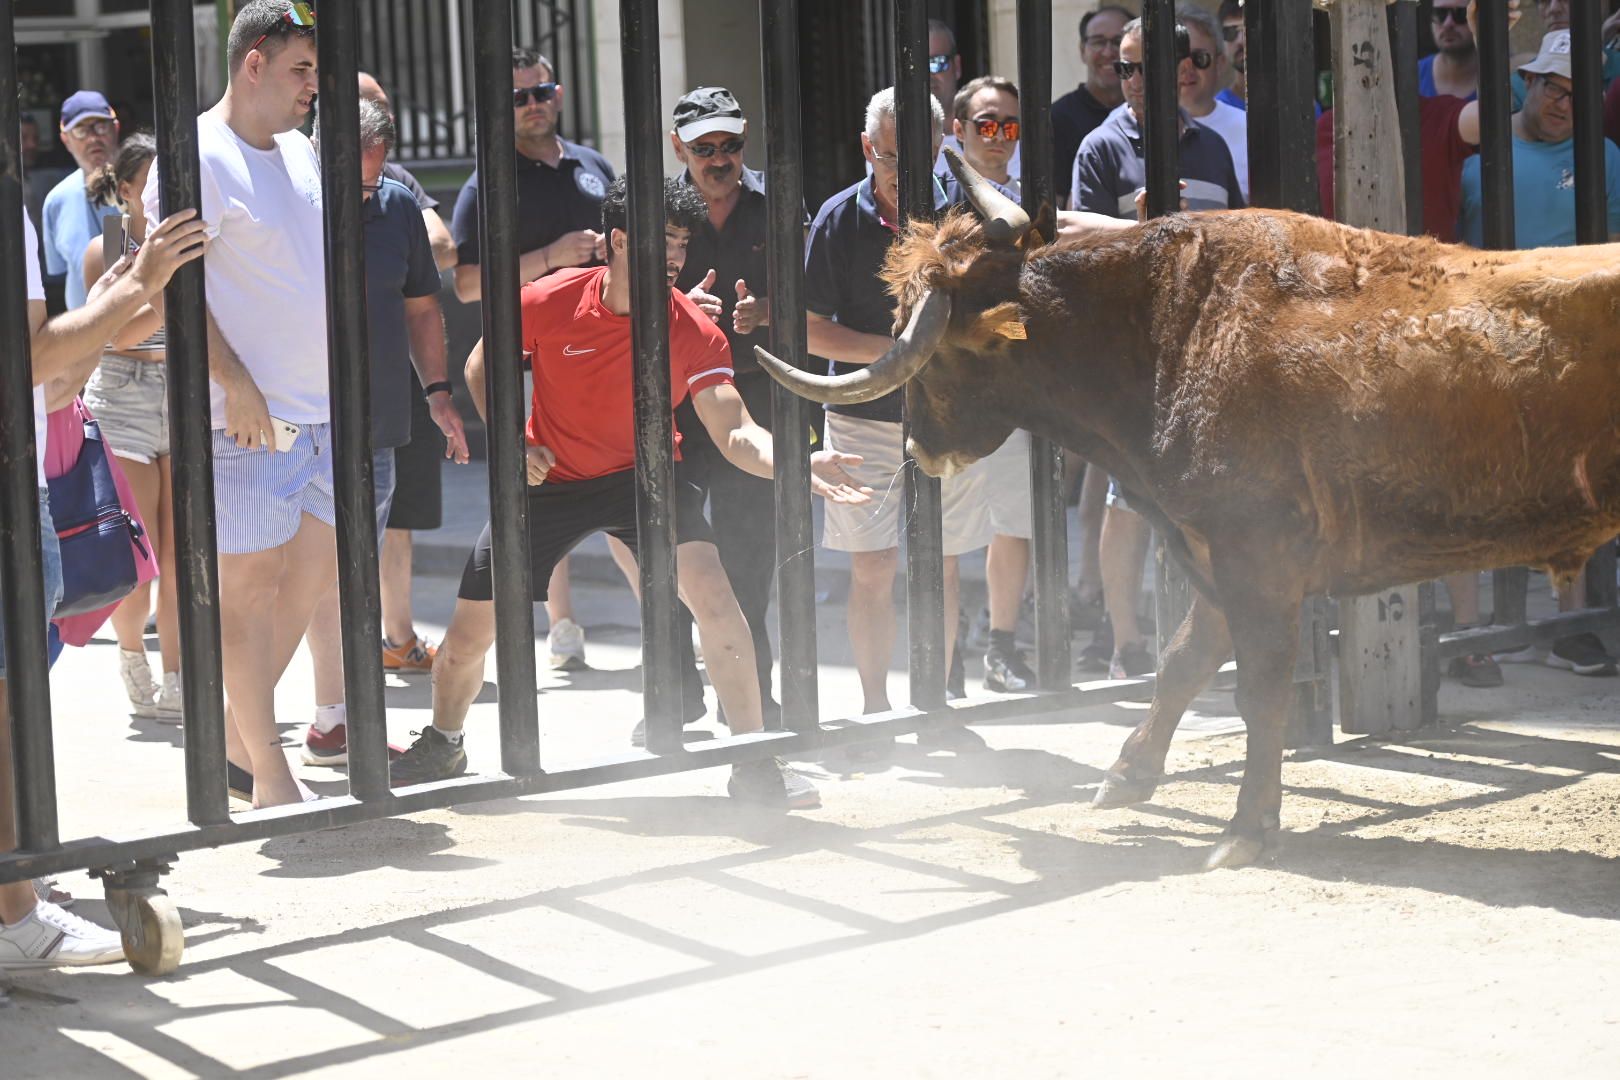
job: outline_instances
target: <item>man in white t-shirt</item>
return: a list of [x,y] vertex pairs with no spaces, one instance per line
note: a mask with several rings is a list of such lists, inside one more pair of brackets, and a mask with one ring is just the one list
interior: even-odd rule
[[[311,111],[318,85],[313,5],[289,0],[252,0],[240,7],[227,40],[229,84],[219,103],[198,119],[202,215],[217,232],[205,264],[212,405],[215,517],[219,554],[222,671],[228,711],[227,754],[231,763],[252,773],[255,807],[299,802],[304,793],[290,772],[274,722],[274,692],[319,598],[336,576],[321,184],[315,150],[298,128]],[[149,177],[145,197],[149,218],[157,209],[161,158]]]
[[1217,98],[1227,72],[1227,60],[1220,24],[1202,8],[1178,5],[1176,19],[1189,33],[1191,54],[1178,65],[1180,105],[1196,122],[1212,129],[1222,136],[1232,156],[1240,190],[1247,202],[1250,190],[1247,145],[1247,113]]
[[[24,212],[22,234],[26,272],[27,319],[30,336],[36,476],[39,491],[41,556],[47,619],[62,593],[62,563],[48,501],[43,467],[47,409],[68,405],[99,362],[102,345],[164,286],[178,267],[202,254],[206,241],[204,228],[193,211],[184,211],[158,225],[133,263],[121,261],[92,289],[86,305],[48,321],[38,258],[38,238],[32,223]],[[58,905],[37,899],[31,881],[0,885],[0,969],[87,965],[114,962],[124,957],[119,935],[64,912]],[[0,852],[13,850],[17,843],[12,776],[9,704],[6,689],[4,626],[0,621]]]

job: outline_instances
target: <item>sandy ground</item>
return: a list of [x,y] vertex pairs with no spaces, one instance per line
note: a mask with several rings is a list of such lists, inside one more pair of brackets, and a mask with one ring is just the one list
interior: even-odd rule
[[[901,747],[889,768],[806,762],[826,807],[780,819],[747,815],[722,798],[724,774],[713,770],[558,796],[492,803],[183,856],[166,884],[182,908],[189,949],[176,976],[144,980],[123,967],[14,976],[0,1019],[0,1077],[518,1076],[937,1077],[1370,1075],[1614,1076],[1620,1044],[1620,683],[1515,666],[1503,691],[1442,690],[1447,729],[1399,743],[1358,740],[1286,764],[1282,846],[1265,866],[1206,874],[1198,866],[1234,806],[1242,746],[1228,694],[1208,694],[1182,730],[1154,805],[1101,813],[1084,805],[1141,706],[1100,707],[1057,724],[982,728],[994,752],[962,760]],[[111,645],[71,653],[55,673],[64,835],[179,820],[179,732],[124,717]],[[622,589],[589,585],[579,591],[596,671],[547,679],[541,697],[546,759],[554,768],[622,742],[638,715],[634,611]],[[842,608],[822,610],[826,716],[854,708],[853,674],[840,654]],[[390,680],[391,728],[398,739],[427,722],[424,680]],[[473,766],[495,765],[493,688],[471,721]],[[309,709],[308,671],[298,660],[281,700],[291,736]],[[450,583],[427,578],[419,589],[420,623],[443,625]],[[82,914],[106,921],[97,885],[69,874]],[[338,776],[312,768],[302,774],[329,792],[343,790]]]

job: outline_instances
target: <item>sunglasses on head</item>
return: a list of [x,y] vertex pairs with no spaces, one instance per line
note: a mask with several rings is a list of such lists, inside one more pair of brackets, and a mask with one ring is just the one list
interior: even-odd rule
[[979,136],[986,139],[995,138],[999,131],[1007,141],[1017,141],[1020,135],[1021,126],[1018,118],[1010,118],[1003,120],[992,118],[985,118],[972,121]]
[[544,82],[531,87],[513,89],[513,102],[514,108],[521,108],[526,106],[531,100],[537,103],[548,102],[554,98],[558,86],[557,82]]
[[[282,16],[282,22],[278,24],[275,33],[285,33],[290,26],[295,32],[314,33],[316,23],[314,0],[297,0]],[[250,47],[249,51],[256,49],[268,38],[269,32],[260,35]]]
[[688,152],[700,158],[709,158],[718,153],[732,156],[741,152],[745,145],[745,140],[739,137],[728,140],[722,143],[687,143],[686,148]]
[[944,72],[948,68],[953,57],[951,54],[937,54],[928,57],[928,68],[931,74],[939,74]]
[[1432,20],[1438,24],[1449,20],[1459,25],[1466,25],[1466,6],[1445,7],[1437,6],[1432,9]]

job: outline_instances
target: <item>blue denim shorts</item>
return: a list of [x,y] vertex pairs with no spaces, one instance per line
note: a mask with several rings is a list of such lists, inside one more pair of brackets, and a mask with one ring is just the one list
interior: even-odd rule
[[[61,556],[53,521],[50,514],[47,492],[42,489],[39,493],[42,562],[45,600],[45,613],[47,624],[61,598],[63,589]],[[4,620],[0,618],[0,681],[6,677],[6,669],[4,649]]]
[[380,545],[391,509],[396,486],[395,448],[383,448],[374,450],[374,500],[377,518],[377,536]]

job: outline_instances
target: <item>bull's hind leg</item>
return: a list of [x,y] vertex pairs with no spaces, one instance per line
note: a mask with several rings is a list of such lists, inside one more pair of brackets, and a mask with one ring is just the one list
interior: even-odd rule
[[1147,717],[1127,739],[1115,764],[1109,769],[1092,803],[1099,808],[1113,808],[1148,801],[1163,776],[1165,758],[1175,731],[1191,701],[1201,692],[1232,649],[1226,619],[1210,600],[1195,591],[1188,614],[1160,658],[1154,696]]
[[1206,868],[1237,867],[1256,861],[1280,826],[1281,766],[1293,690],[1292,679],[1297,649],[1302,587],[1296,590],[1283,559],[1267,562],[1245,558],[1238,575],[1216,559],[1216,586],[1222,597],[1236,654],[1239,708],[1247,729],[1247,753],[1236,813],[1223,838],[1206,861]]

